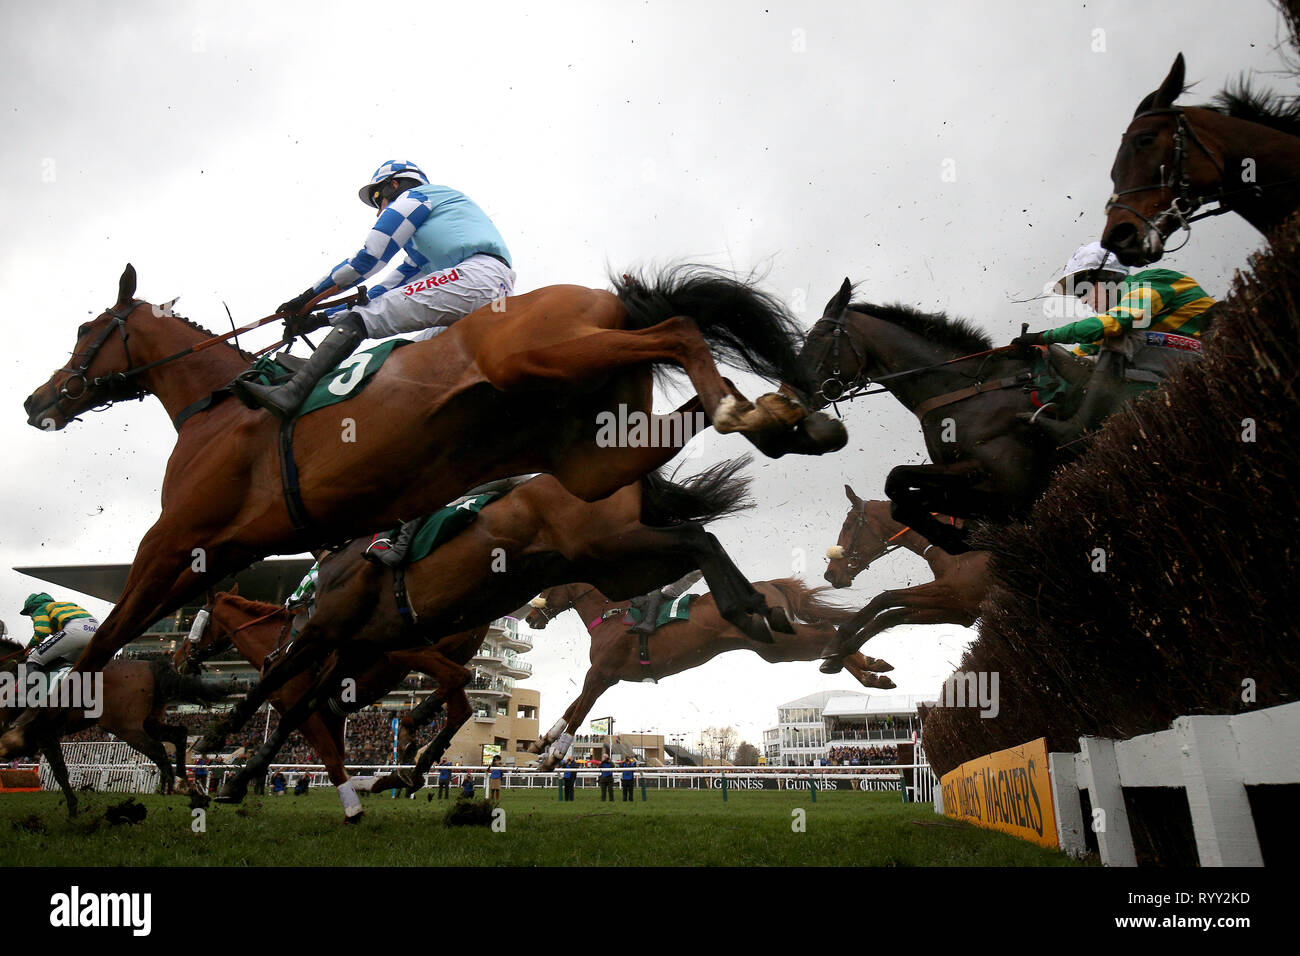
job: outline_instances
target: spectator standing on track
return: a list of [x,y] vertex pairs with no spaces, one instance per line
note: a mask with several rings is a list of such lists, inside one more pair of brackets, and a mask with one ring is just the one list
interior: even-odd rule
[[471,772],[467,770],[464,775],[461,794],[462,798],[467,799],[473,799],[474,795],[474,785],[473,776]]
[[576,772],[577,762],[571,754],[562,762],[561,766],[566,769],[562,776],[563,786],[563,795],[564,801],[570,802],[574,801],[574,792],[576,777]]
[[622,794],[624,802],[633,802],[633,790],[635,779],[635,774],[633,769],[638,765],[634,757],[630,757],[622,762],[621,766],[624,768],[621,775]]
[[602,769],[599,778],[602,803],[607,799],[614,803],[613,775],[612,770],[614,766],[609,753],[605,752],[599,765]]
[[489,789],[488,798],[491,802],[500,803],[503,771],[501,764],[501,756],[495,755],[489,765],[488,784]]
[[438,799],[449,799],[449,789],[451,777],[450,760],[444,757],[439,766],[438,781],[438,790],[437,795]]

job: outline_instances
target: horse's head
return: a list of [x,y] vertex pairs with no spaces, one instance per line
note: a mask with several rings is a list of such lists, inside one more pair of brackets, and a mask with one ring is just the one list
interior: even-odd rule
[[137,277],[134,268],[128,263],[119,281],[118,298],[112,307],[78,329],[77,340],[70,361],[24,401],[29,424],[45,430],[59,430],[85,411],[119,400],[142,396],[140,385],[123,375],[131,366],[127,320],[137,309],[150,306],[134,297]]
[[525,623],[532,629],[544,629],[550,621],[574,606],[578,598],[593,590],[589,585],[568,584],[550,588],[544,591],[530,602],[531,609],[525,619]]
[[836,545],[827,550],[828,566],[824,577],[835,588],[849,587],[856,576],[876,559],[891,549],[878,524],[873,509],[878,507],[887,510],[889,506],[888,502],[863,501],[855,494],[850,486],[846,484],[845,491],[851,506],[840,531]]
[[799,357],[807,379],[816,390],[813,398],[815,407],[820,408],[840,399],[850,387],[865,374],[865,361],[850,341],[844,325],[853,287],[850,279],[845,278],[841,287],[828,302],[822,316],[809,333]]
[[234,643],[237,635],[250,625],[279,615],[284,609],[274,606],[251,602],[239,596],[237,584],[230,592],[209,593],[208,601],[196,616],[189,633],[173,655],[173,660],[181,674],[197,674],[208,659],[229,649]]
[[1217,160],[1194,131],[1183,108],[1172,105],[1184,89],[1185,65],[1181,52],[1160,87],[1143,99],[1122,138],[1111,172],[1113,192],[1106,206],[1107,217],[1102,239],[1103,246],[1116,254],[1125,265],[1140,266],[1157,261],[1165,254],[1165,242],[1178,228],[1187,226],[1187,218],[1204,202],[1202,198],[1222,186],[1222,171]]

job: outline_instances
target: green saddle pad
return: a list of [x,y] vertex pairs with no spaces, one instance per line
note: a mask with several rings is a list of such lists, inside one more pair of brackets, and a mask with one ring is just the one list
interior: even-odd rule
[[[1073,416],[1081,404],[1084,390],[1081,386],[1073,385],[1057,373],[1048,360],[1045,353],[1040,352],[1034,361],[1033,370],[1032,394],[1040,405],[1055,403],[1057,407],[1053,413],[1056,418],[1064,419]],[[1157,383],[1126,380],[1122,389],[1123,397],[1114,411],[1131,401],[1138,395],[1157,387]]]
[[[341,361],[337,367],[322,378],[297,412],[298,417],[349,399],[360,393],[395,348],[412,343],[408,340],[397,339],[384,342],[370,348],[357,351]],[[251,368],[249,378],[261,384],[278,384],[291,377],[291,372],[267,355],[256,360]]]
[[502,497],[502,493],[490,493],[475,496],[455,505],[444,508],[424,518],[412,541],[406,561],[412,563],[421,560],[473,522],[480,511],[497,498]]
[[[671,601],[660,606],[656,622],[656,629],[672,621],[689,620],[691,603],[697,595],[686,593]],[[630,607],[625,614],[625,624],[632,625],[640,623],[641,617],[640,608]]]

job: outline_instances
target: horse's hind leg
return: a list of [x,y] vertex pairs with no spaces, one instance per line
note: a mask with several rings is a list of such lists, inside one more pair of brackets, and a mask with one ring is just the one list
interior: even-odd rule
[[71,785],[69,776],[59,740],[56,736],[41,743],[39,749],[44,754],[57,781],[65,797],[69,818],[74,818],[77,813],[77,799]]
[[146,756],[156,764],[160,772],[159,787],[164,794],[174,793],[175,779],[170,759],[161,741],[152,736],[141,728],[114,728],[113,732],[129,745]]
[[186,726],[166,724],[151,716],[143,723],[144,731],[152,737],[166,743],[171,743],[175,751],[175,780],[183,784],[187,780],[185,763],[188,732]]

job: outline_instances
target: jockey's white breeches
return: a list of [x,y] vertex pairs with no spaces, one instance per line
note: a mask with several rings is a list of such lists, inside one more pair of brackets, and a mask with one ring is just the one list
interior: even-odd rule
[[366,305],[350,310],[363,318],[369,338],[381,338],[404,333],[419,332],[411,338],[418,341],[433,337],[462,317],[505,297],[513,292],[516,273],[501,260],[487,254],[477,254],[449,269],[433,273],[407,285],[390,290]]

